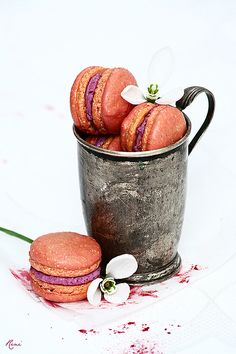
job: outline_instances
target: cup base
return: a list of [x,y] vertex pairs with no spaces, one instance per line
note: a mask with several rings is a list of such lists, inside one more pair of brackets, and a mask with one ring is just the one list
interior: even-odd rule
[[156,271],[154,271],[150,273],[139,273],[141,274],[135,273],[134,275],[127,279],[127,282],[131,285],[149,285],[154,283],[161,282],[170,278],[175,275],[179,271],[181,264],[181,258],[179,254],[177,253],[174,259],[164,267]]

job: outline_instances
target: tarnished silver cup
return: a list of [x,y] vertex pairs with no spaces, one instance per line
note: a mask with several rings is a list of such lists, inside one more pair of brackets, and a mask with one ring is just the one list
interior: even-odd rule
[[188,106],[198,94],[204,92],[207,96],[209,105],[207,115],[202,125],[192,141],[188,145],[188,139],[191,129],[191,124],[186,114],[187,131],[184,137],[174,144],[163,149],[141,152],[118,152],[106,150],[87,144],[74,126],[74,133],[78,142],[78,157],[80,189],[84,216],[88,233],[96,239],[102,247],[103,257],[103,262],[107,263],[112,257],[125,253],[129,253],[135,256],[138,262],[138,271],[128,279],[130,283],[140,284],[163,280],[173,275],[178,271],[181,264],[181,258],[177,252],[184,216],[186,189],[186,176],[188,156],[201,136],[208,126],[214,113],[214,97],[211,92],[204,88],[195,86],[186,89],[183,97],[177,103],[177,108],[182,110]]

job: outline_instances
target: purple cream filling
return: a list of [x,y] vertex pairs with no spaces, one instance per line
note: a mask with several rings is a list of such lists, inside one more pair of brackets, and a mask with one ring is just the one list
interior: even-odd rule
[[93,121],[92,108],[92,104],[94,95],[98,82],[102,75],[98,73],[98,74],[95,75],[90,79],[88,84],[86,88],[85,97],[86,109],[87,119],[91,122]]
[[140,126],[136,129],[136,135],[137,133],[135,144],[133,148],[133,151],[137,152],[141,151],[141,141],[145,131],[145,129],[148,119],[152,112],[152,108],[145,116],[144,120]]
[[99,137],[96,142],[95,145],[96,147],[100,147],[105,141],[107,137],[105,136],[101,136],[103,137]]
[[77,277],[64,277],[48,275],[41,272],[32,267],[31,267],[30,271],[32,272],[37,279],[50,284],[65,285],[79,285],[87,283],[97,278],[100,274],[100,267],[98,268],[94,271],[86,275]]

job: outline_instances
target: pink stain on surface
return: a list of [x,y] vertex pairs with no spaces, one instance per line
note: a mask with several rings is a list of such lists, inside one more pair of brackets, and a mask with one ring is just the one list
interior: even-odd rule
[[46,303],[49,307],[56,308],[60,308],[61,307],[58,303],[50,301],[49,300],[43,299],[44,303]]
[[149,331],[150,327],[150,326],[145,323],[143,324],[137,324],[137,323],[133,321],[130,321],[126,323],[119,326],[118,329],[110,329],[114,334],[121,333],[125,333],[131,329],[135,329],[134,328],[138,331],[145,332]]
[[[130,330],[134,330],[140,332],[146,332],[150,330],[150,325],[145,324],[147,323],[141,324],[137,324],[137,323],[133,321],[129,321],[129,322],[122,324],[114,328],[107,328],[108,335],[120,335],[128,333]],[[87,329],[83,328],[78,330],[79,332],[80,333],[84,335],[95,334],[99,334],[99,331],[92,329]]]
[[27,291],[32,292],[33,292],[30,281],[30,275],[28,270],[22,269],[14,270],[10,269],[10,271],[15,278],[16,279],[20,282],[20,283]]
[[22,118],[23,116],[24,118],[24,114],[22,112],[18,111],[16,113],[17,116]]
[[2,165],[6,165],[7,164],[7,160],[5,158],[1,158],[0,161],[0,162]]
[[52,112],[56,114],[56,116],[60,119],[64,119],[66,118],[65,114],[62,113],[57,111],[57,109],[53,106],[49,104],[45,104],[44,107],[44,109],[48,111],[48,112]]
[[44,107],[45,109],[49,111],[53,111],[54,109],[54,107],[52,105],[48,104],[47,103]]
[[161,350],[160,352],[159,346],[156,342],[142,341],[138,340],[130,344],[129,348],[122,353],[125,354],[164,354]]
[[89,330],[85,329],[79,329],[78,331],[82,334],[98,334],[99,332],[93,329],[87,329]]
[[[115,305],[108,302],[104,299],[102,299],[101,303],[95,308],[100,310],[104,309],[107,309],[117,307],[122,307],[130,305],[133,305],[141,303],[142,299],[145,298],[158,298],[159,296],[157,295],[158,291],[156,290],[147,290],[140,286],[130,286],[130,294],[128,300],[124,303]],[[88,303],[88,301],[81,301],[80,304],[81,309],[85,310],[89,310],[93,309],[93,306]]]
[[[174,330],[177,328],[179,329],[181,326],[180,324],[169,324],[168,327],[164,328],[165,333],[169,335],[173,332],[170,332]],[[171,326],[171,330],[170,328]]]
[[[20,269],[14,270],[10,269],[11,274],[13,275],[15,279],[17,279],[24,288],[28,291],[34,293],[32,288],[31,285],[31,279],[29,271],[25,269]],[[61,307],[58,303],[50,301],[45,299],[41,299],[42,302],[53,308],[57,308]],[[37,296],[36,293],[35,296]]]
[[191,265],[189,269],[185,271],[181,272],[181,271],[174,276],[177,277],[178,277],[178,282],[181,283],[189,283],[189,282],[194,271],[197,271],[202,270],[202,267],[198,265],[194,264],[196,265]]
[[142,332],[146,332],[149,331],[150,327],[145,324],[146,325],[142,325]]
[[147,297],[158,298],[158,294],[157,296],[158,291],[156,290],[147,290],[142,288],[144,287],[138,286],[132,286],[131,288],[130,295],[128,300],[134,299],[136,297]]

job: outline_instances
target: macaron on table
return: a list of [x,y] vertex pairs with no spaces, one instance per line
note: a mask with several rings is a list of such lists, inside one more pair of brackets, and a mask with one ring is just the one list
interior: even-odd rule
[[38,237],[32,244],[30,248],[30,262],[31,266],[30,271],[31,281],[32,287],[36,294],[48,300],[58,302],[66,302],[77,301],[86,299],[88,286],[90,285],[91,281],[99,277],[100,273],[101,251],[100,247],[96,241],[90,237],[71,232],[62,232],[58,233],[52,233]]

